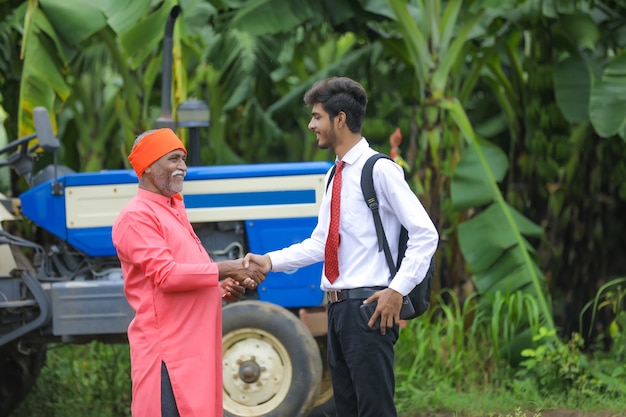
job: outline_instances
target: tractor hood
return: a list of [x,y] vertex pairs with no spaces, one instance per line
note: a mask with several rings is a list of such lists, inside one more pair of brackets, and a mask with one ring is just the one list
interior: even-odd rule
[[[324,177],[332,164],[328,162],[303,162],[298,163],[259,164],[201,167],[189,167],[185,181],[183,195],[190,222],[195,223],[226,221],[250,221],[267,219],[316,218],[320,202],[325,188]],[[111,226],[122,208],[137,192],[137,177],[133,170],[114,170],[95,173],[71,173],[58,178],[59,187],[51,180],[42,183],[23,193],[20,198],[23,214],[36,224],[89,256],[115,256],[116,252],[111,239]]]

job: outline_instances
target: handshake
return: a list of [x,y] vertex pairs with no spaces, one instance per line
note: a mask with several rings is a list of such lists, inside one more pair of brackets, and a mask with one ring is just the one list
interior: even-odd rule
[[243,294],[246,288],[255,289],[265,278],[272,266],[271,261],[268,255],[258,255],[249,253],[243,258],[233,260],[221,261],[217,263],[221,282],[223,300],[230,302],[237,301]]

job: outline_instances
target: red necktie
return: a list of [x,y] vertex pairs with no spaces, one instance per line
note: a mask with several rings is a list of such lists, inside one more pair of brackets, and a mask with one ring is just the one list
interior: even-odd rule
[[345,163],[342,161],[338,161],[336,170],[333,182],[331,204],[331,215],[325,249],[325,274],[328,280],[333,283],[339,275],[338,256],[338,248],[340,239],[339,235],[340,213],[340,204],[342,177],[342,170]]

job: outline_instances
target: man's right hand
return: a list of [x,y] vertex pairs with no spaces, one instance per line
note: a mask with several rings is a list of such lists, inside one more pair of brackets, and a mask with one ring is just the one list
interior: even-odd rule
[[264,281],[266,273],[260,266],[254,263],[245,262],[244,258],[236,260],[221,261],[217,263],[218,265],[220,280],[230,277],[245,287],[253,289],[259,284]]
[[263,255],[254,254],[249,252],[243,259],[245,268],[251,265],[257,265],[262,270],[265,275],[271,270],[272,266],[271,258],[267,254]]

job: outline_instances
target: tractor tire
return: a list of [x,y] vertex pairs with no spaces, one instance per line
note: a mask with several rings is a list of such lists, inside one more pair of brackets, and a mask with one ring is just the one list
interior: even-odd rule
[[305,325],[293,314],[287,310],[274,304],[257,301],[240,301],[226,306],[223,310],[223,343],[224,417],[253,417],[257,416],[276,417],[282,416],[299,417],[306,417],[313,406],[320,389],[322,374],[322,362],[317,343]]
[[[26,346],[18,341],[0,347],[0,417],[7,417],[20,405],[33,388],[46,360],[47,349],[45,345],[34,345]],[[17,268],[28,271],[34,275],[36,270],[18,246],[11,246],[11,251],[16,262]]]
[[10,415],[12,411],[18,407],[34,386],[46,359],[46,350],[45,346],[32,347],[27,350],[20,349],[18,344],[14,343],[3,347],[0,351],[0,388],[0,417],[6,417]]

